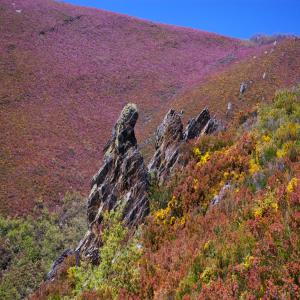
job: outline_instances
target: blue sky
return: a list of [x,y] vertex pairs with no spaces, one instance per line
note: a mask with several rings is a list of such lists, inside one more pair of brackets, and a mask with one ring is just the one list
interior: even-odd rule
[[162,23],[171,24],[200,29],[225,35],[240,38],[248,38],[257,33],[273,34],[276,33],[288,33],[300,35],[300,0],[64,0],[64,2],[72,3],[77,5],[95,7],[111,11],[122,13],[129,15]]

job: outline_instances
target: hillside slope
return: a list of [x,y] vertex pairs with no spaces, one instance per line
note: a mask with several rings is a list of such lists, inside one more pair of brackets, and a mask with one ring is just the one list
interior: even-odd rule
[[[276,91],[280,89],[297,85],[300,81],[300,39],[296,38],[288,38],[278,43],[272,44],[269,48],[264,50],[260,55],[255,55],[229,66],[224,70],[207,76],[204,81],[196,85],[172,101],[172,108],[179,110],[184,110],[184,119],[186,121],[207,106],[211,112],[215,113],[217,118],[223,121],[224,124],[231,124],[233,116],[252,108],[259,103],[270,103],[274,97]],[[149,123],[144,134],[149,137],[165,114],[169,109],[169,105],[164,105],[161,109]],[[231,102],[232,106],[231,117],[226,116],[228,102]],[[150,145],[143,149],[146,155],[152,154],[152,146]],[[240,92],[240,86],[243,82],[247,85],[246,91],[241,95]]]
[[[199,31],[156,24],[120,15],[93,9],[82,8],[47,0],[2,0],[0,4],[0,133],[1,153],[0,151],[1,212],[16,214],[30,211],[33,205],[33,199],[41,197],[53,204],[68,190],[86,191],[88,181],[96,163],[101,159],[103,143],[109,137],[112,125],[120,110],[129,100],[138,104],[141,109],[139,125],[143,129],[163,105],[169,106],[172,100],[197,83],[201,82],[208,74],[213,74],[247,57],[257,55],[270,46],[257,46],[237,40]],[[138,138],[143,138],[144,133],[140,130]]]
[[[135,231],[125,226],[122,220],[122,204],[126,205],[126,197],[119,197],[120,207],[105,211],[100,222],[99,230],[91,229],[103,243],[98,252],[101,263],[93,265],[82,259],[81,263],[75,266],[75,255],[71,254],[62,263],[53,281],[43,283],[31,299],[67,298],[90,299],[226,299],[270,299],[291,300],[300,298],[300,238],[300,184],[300,88],[277,92],[272,104],[260,105],[248,120],[233,124],[230,129],[211,135],[203,135],[185,148],[188,158],[187,166],[175,172],[173,178],[168,182],[160,186],[153,184],[149,197],[151,212],[142,225]],[[174,128],[174,122],[169,122],[159,136],[167,139],[171,144],[169,129]],[[127,179],[134,180],[135,174],[130,167]]]

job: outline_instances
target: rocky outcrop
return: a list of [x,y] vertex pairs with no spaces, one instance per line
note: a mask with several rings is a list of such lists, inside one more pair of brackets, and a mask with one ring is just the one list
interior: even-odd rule
[[212,207],[220,203],[225,197],[228,190],[230,190],[231,186],[231,184],[230,183],[226,183],[222,188],[219,193],[215,196],[214,197],[211,202],[210,205],[210,207]]
[[132,227],[138,225],[149,212],[148,190],[149,184],[147,171],[142,157],[137,146],[134,128],[138,118],[138,112],[135,104],[127,104],[124,108],[114,128],[112,137],[104,149],[104,154],[103,165],[93,177],[91,191],[88,200],[87,216],[89,229],[84,238],[80,243],[77,249],[81,256],[91,258],[94,263],[97,263],[98,257],[99,247],[101,247],[101,236],[103,213],[108,210],[112,210],[118,207],[122,208],[123,219],[124,225]]
[[206,108],[195,118],[190,119],[186,127],[184,135],[185,140],[193,139],[194,138],[198,137],[200,133],[205,127],[209,121],[210,119],[210,114],[207,108]]
[[65,249],[62,254],[56,258],[56,259],[53,263],[50,270],[47,275],[47,278],[45,278],[49,281],[51,281],[56,277],[58,270],[59,270],[61,265],[65,260],[68,257],[74,254],[75,253],[73,249]]
[[175,111],[171,109],[166,115],[163,121],[158,128],[156,132],[155,139],[155,145],[156,151],[148,166],[149,173],[153,179],[155,178],[159,184],[162,184],[169,176],[174,166],[178,165],[181,160],[181,153],[180,149],[184,139],[183,126],[180,114]]
[[162,123],[158,128],[155,137],[156,141],[155,145],[156,151],[148,166],[148,169],[152,179],[161,185],[167,180],[174,169],[184,166],[187,162],[183,155],[184,153],[183,149],[186,142],[203,134],[211,134],[220,128],[220,124],[215,118],[211,118],[209,111],[206,107],[196,118],[192,118],[188,123],[185,129],[183,131],[183,126],[181,118],[181,114],[171,109],[166,115]]
[[184,132],[184,138],[186,141],[198,137],[202,134],[210,134],[216,131],[221,128],[220,124],[216,119],[211,117],[208,108],[206,108],[195,118],[193,118],[189,120]]
[[297,36],[289,34],[278,34],[272,35],[256,34],[250,38],[250,41],[256,44],[261,45],[265,45],[272,44],[273,42],[273,46],[277,46],[277,42],[287,39],[296,39],[297,37]]
[[244,82],[240,84],[240,91],[239,89],[240,95],[241,95],[245,93],[247,89],[248,85],[247,87],[247,83]]
[[99,250],[102,245],[102,236],[104,212],[121,208],[122,218],[124,225],[133,228],[141,223],[149,211],[148,191],[149,187],[149,174],[153,176],[158,184],[163,184],[175,169],[186,164],[188,160],[185,156],[184,148],[188,141],[203,134],[209,134],[219,129],[220,125],[216,119],[210,117],[209,111],[206,107],[197,117],[190,120],[184,130],[181,118],[182,114],[171,109],[166,115],[163,121],[156,131],[155,140],[156,151],[147,169],[138,148],[134,130],[138,117],[137,105],[129,103],[123,109],[114,127],[111,139],[107,143],[103,150],[104,154],[103,163],[100,169],[93,177],[91,183],[91,190],[88,198],[87,211],[88,231],[75,250],[69,249],[63,252],[55,261],[47,277],[48,280],[53,280],[64,260],[74,254],[78,266],[81,259],[87,259],[95,264],[99,264]]

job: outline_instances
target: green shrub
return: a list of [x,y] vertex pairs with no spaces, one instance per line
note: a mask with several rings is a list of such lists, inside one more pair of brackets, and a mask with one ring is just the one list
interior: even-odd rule
[[40,284],[49,270],[51,265],[56,258],[64,249],[72,247],[76,245],[86,229],[84,202],[83,198],[76,194],[67,193],[63,200],[61,209],[56,213],[52,213],[43,207],[41,200],[37,201],[37,209],[35,212],[36,216],[30,216],[15,218],[0,216],[0,236],[2,257],[1,264],[0,299],[7,300],[14,299],[22,299],[34,291]]
[[162,186],[163,187],[152,186],[150,192],[150,208],[151,212],[154,212],[160,209],[165,209],[167,206],[170,199],[172,195],[170,189],[170,188]]
[[103,242],[103,246],[100,250],[100,262],[99,266],[92,266],[88,264],[83,264],[79,267],[74,267],[70,268],[69,273],[70,278],[74,280],[75,288],[75,294],[79,294],[83,291],[96,291],[103,296],[109,294],[115,299],[118,295],[120,290],[125,290],[130,294],[135,294],[139,292],[140,274],[138,266],[138,262],[142,254],[141,245],[137,244],[137,239],[133,237],[128,240],[128,229],[121,224],[121,215],[118,210],[117,212],[112,211],[104,215],[104,229],[102,238]]

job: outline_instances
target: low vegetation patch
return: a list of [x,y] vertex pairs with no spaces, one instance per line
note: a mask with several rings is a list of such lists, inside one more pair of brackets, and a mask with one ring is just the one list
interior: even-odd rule
[[56,257],[67,248],[75,246],[83,235],[86,229],[85,214],[85,202],[80,195],[68,193],[64,197],[62,206],[58,212],[49,212],[43,205],[42,200],[36,201],[36,207],[35,216],[31,216],[15,218],[0,216],[0,299],[6,300],[17,299],[23,299],[36,290],[44,279],[52,264]]
[[[257,125],[249,132],[232,130],[230,138],[222,139],[222,135],[202,138],[194,147],[194,156],[182,175],[182,180],[176,183],[169,201],[165,209],[154,212],[144,230],[145,258],[142,268],[142,298],[158,298],[163,295],[172,299],[293,299],[300,298],[299,278],[300,272],[299,250],[300,248],[299,231],[300,188],[299,184],[300,122],[300,92],[285,90],[277,93],[274,104],[259,108]],[[218,204],[212,205],[217,198]]]

